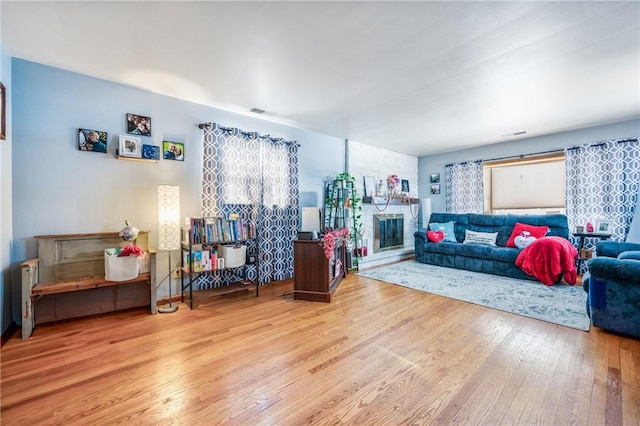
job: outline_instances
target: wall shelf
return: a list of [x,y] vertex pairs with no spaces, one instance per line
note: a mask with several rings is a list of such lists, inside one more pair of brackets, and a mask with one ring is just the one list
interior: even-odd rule
[[133,161],[151,163],[156,163],[160,160],[158,159],[154,159],[138,158],[134,157],[120,156],[118,150],[116,150],[116,156],[115,154],[116,159],[123,160]]
[[419,204],[419,199],[415,198],[408,198],[400,196],[391,196],[389,200],[388,196],[373,197],[369,196],[365,196],[362,200],[362,204],[369,204],[386,205],[388,200],[388,205],[400,205]]

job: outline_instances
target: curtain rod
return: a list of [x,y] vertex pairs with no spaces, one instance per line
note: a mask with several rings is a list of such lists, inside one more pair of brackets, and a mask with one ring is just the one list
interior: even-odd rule
[[495,158],[491,159],[468,161],[453,163],[446,164],[445,167],[451,166],[455,164],[465,164],[477,162],[487,162],[503,160],[509,159],[522,158],[547,154],[558,153],[564,152],[567,150],[575,150],[584,147],[593,147],[602,146],[609,142],[615,142],[620,143],[637,141],[639,138],[626,138],[616,139],[608,141],[599,142],[591,144],[567,147],[568,148],[537,152],[535,153],[525,154]]
[[[262,139],[267,139],[272,142],[280,142],[300,147],[300,144],[295,141],[285,141],[284,138],[275,138],[270,136],[269,134],[265,135],[261,135],[256,132],[250,132],[244,131],[237,129],[240,134],[246,137],[251,136],[255,134],[258,137]],[[201,123],[197,125],[201,129],[210,129],[213,123],[209,122],[207,123]],[[218,126],[220,130],[227,132],[231,132],[236,129],[229,127]]]
[[462,164],[475,163],[488,162],[519,158],[521,159],[526,157],[535,156],[554,153],[559,153],[564,151],[562,150],[549,150],[547,151],[542,151],[534,153],[524,154],[509,156],[495,158],[480,160],[473,160],[455,163],[450,163],[445,165],[446,168],[455,164]]

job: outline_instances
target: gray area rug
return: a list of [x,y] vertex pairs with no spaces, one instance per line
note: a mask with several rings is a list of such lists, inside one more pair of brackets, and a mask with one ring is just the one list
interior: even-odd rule
[[394,284],[488,307],[584,331],[589,331],[590,322],[585,309],[586,294],[580,285],[572,286],[561,284],[546,286],[537,281],[522,280],[501,276],[424,264],[413,261],[407,261],[359,272],[358,275]]

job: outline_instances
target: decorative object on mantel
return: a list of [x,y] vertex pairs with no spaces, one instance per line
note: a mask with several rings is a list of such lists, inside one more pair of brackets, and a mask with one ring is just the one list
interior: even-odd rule
[[[403,179],[401,180],[396,174],[392,174],[387,177],[387,185],[388,193],[384,196],[384,185],[382,180],[379,181],[375,196],[364,197],[362,202],[368,204],[373,204],[378,211],[382,212],[386,210],[389,205],[400,204],[405,204],[409,205],[410,212],[412,219],[417,219],[419,215],[420,207],[418,198],[412,198],[409,189],[409,180]],[[412,204],[416,204],[418,207],[414,214],[414,212],[411,206]]]
[[381,197],[386,195],[385,190],[385,186],[382,180],[383,179],[380,179],[377,185],[375,193],[375,196]]
[[169,306],[163,306],[158,308],[158,312],[163,313],[170,313],[175,312],[179,306],[172,303],[172,276],[171,251],[181,249],[180,238],[181,238],[180,219],[180,195],[179,186],[159,185],[158,190],[159,214],[159,250],[166,250],[168,253],[169,302]]
[[400,190],[400,180],[398,176],[394,174],[388,176],[387,180],[388,190],[388,195],[391,196],[396,196],[401,195]]

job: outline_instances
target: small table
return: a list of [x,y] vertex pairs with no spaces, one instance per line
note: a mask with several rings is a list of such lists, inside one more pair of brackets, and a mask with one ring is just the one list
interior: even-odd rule
[[611,236],[610,234],[594,233],[590,233],[573,233],[572,236],[579,238],[578,249],[578,257],[576,261],[576,267],[579,274],[580,272],[580,267],[582,262],[589,259],[581,256],[581,252],[584,246],[585,238],[597,238],[600,240],[605,240],[610,238]]

